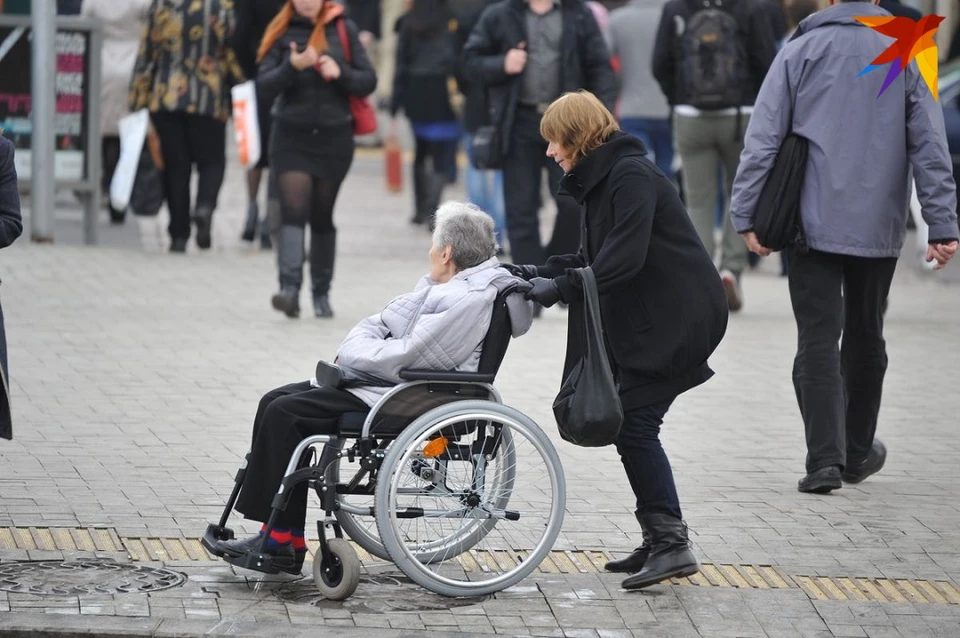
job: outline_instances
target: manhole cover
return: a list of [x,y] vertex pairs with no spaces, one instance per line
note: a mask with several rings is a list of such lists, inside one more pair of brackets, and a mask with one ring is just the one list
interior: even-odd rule
[[122,593],[148,593],[182,585],[186,579],[182,574],[168,570],[107,560],[96,560],[15,562],[0,564],[0,590],[11,592],[44,595],[67,595],[101,593],[105,594]]
[[489,596],[466,598],[448,598],[423,589],[404,575],[389,573],[362,576],[358,589],[351,597],[344,601],[329,601],[320,594],[312,580],[308,578],[285,584],[277,590],[277,596],[286,602],[305,604],[320,608],[345,609],[378,613],[439,611],[479,604],[487,600]]

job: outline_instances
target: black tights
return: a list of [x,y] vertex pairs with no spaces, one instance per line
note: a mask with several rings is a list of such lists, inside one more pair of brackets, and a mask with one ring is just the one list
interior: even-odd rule
[[316,178],[306,172],[290,171],[278,175],[278,184],[280,195],[282,224],[303,227],[309,222],[312,233],[334,233],[333,213],[336,200],[342,181]]

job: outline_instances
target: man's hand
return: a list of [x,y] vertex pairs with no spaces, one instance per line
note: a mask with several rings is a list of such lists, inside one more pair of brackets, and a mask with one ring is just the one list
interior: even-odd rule
[[749,250],[754,253],[762,257],[769,256],[772,252],[771,250],[761,245],[755,233],[751,231],[742,234],[742,236]]
[[540,277],[537,277],[529,281],[532,287],[525,295],[525,299],[537,302],[548,309],[562,299],[559,288],[554,280]]
[[369,31],[359,31],[358,38],[361,44],[365,49],[369,48],[374,41],[375,41],[375,37],[373,33]]
[[926,256],[926,261],[930,262],[937,260],[933,270],[941,270],[956,253],[958,249],[958,241],[953,241],[949,243],[938,243],[929,245]]
[[539,276],[538,267],[531,265],[518,265],[506,263],[502,263],[501,266],[517,277],[524,279],[526,282]]
[[290,42],[290,64],[299,71],[312,67],[319,62],[320,56],[316,49],[308,45],[303,52],[298,52],[296,43]]
[[506,55],[504,61],[504,71],[509,75],[517,75],[523,72],[527,61],[527,53],[525,50],[525,42],[521,42],[517,47],[509,50]]

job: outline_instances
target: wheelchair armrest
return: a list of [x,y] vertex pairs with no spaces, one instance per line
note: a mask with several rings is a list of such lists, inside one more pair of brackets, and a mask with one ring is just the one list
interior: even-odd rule
[[484,383],[493,384],[496,375],[471,372],[442,371],[419,369],[400,370],[399,377],[406,381],[425,381],[459,383]]

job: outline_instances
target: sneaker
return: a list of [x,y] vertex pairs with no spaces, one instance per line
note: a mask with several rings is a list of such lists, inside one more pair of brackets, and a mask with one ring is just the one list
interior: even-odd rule
[[873,474],[877,473],[884,466],[887,454],[885,446],[880,440],[875,439],[866,459],[858,463],[853,463],[846,466],[842,475],[842,480],[847,483],[856,484],[861,482]]
[[[290,543],[280,545],[268,546],[265,553],[273,557],[273,564],[282,571],[289,573],[297,574],[301,572],[307,549],[294,550]],[[263,538],[260,534],[241,540],[218,541],[217,546],[225,555],[236,558],[248,553],[258,552]]]
[[743,303],[742,294],[739,283],[739,279],[735,274],[728,270],[723,270],[720,274],[723,285],[726,295],[729,310],[735,312],[741,310]]

